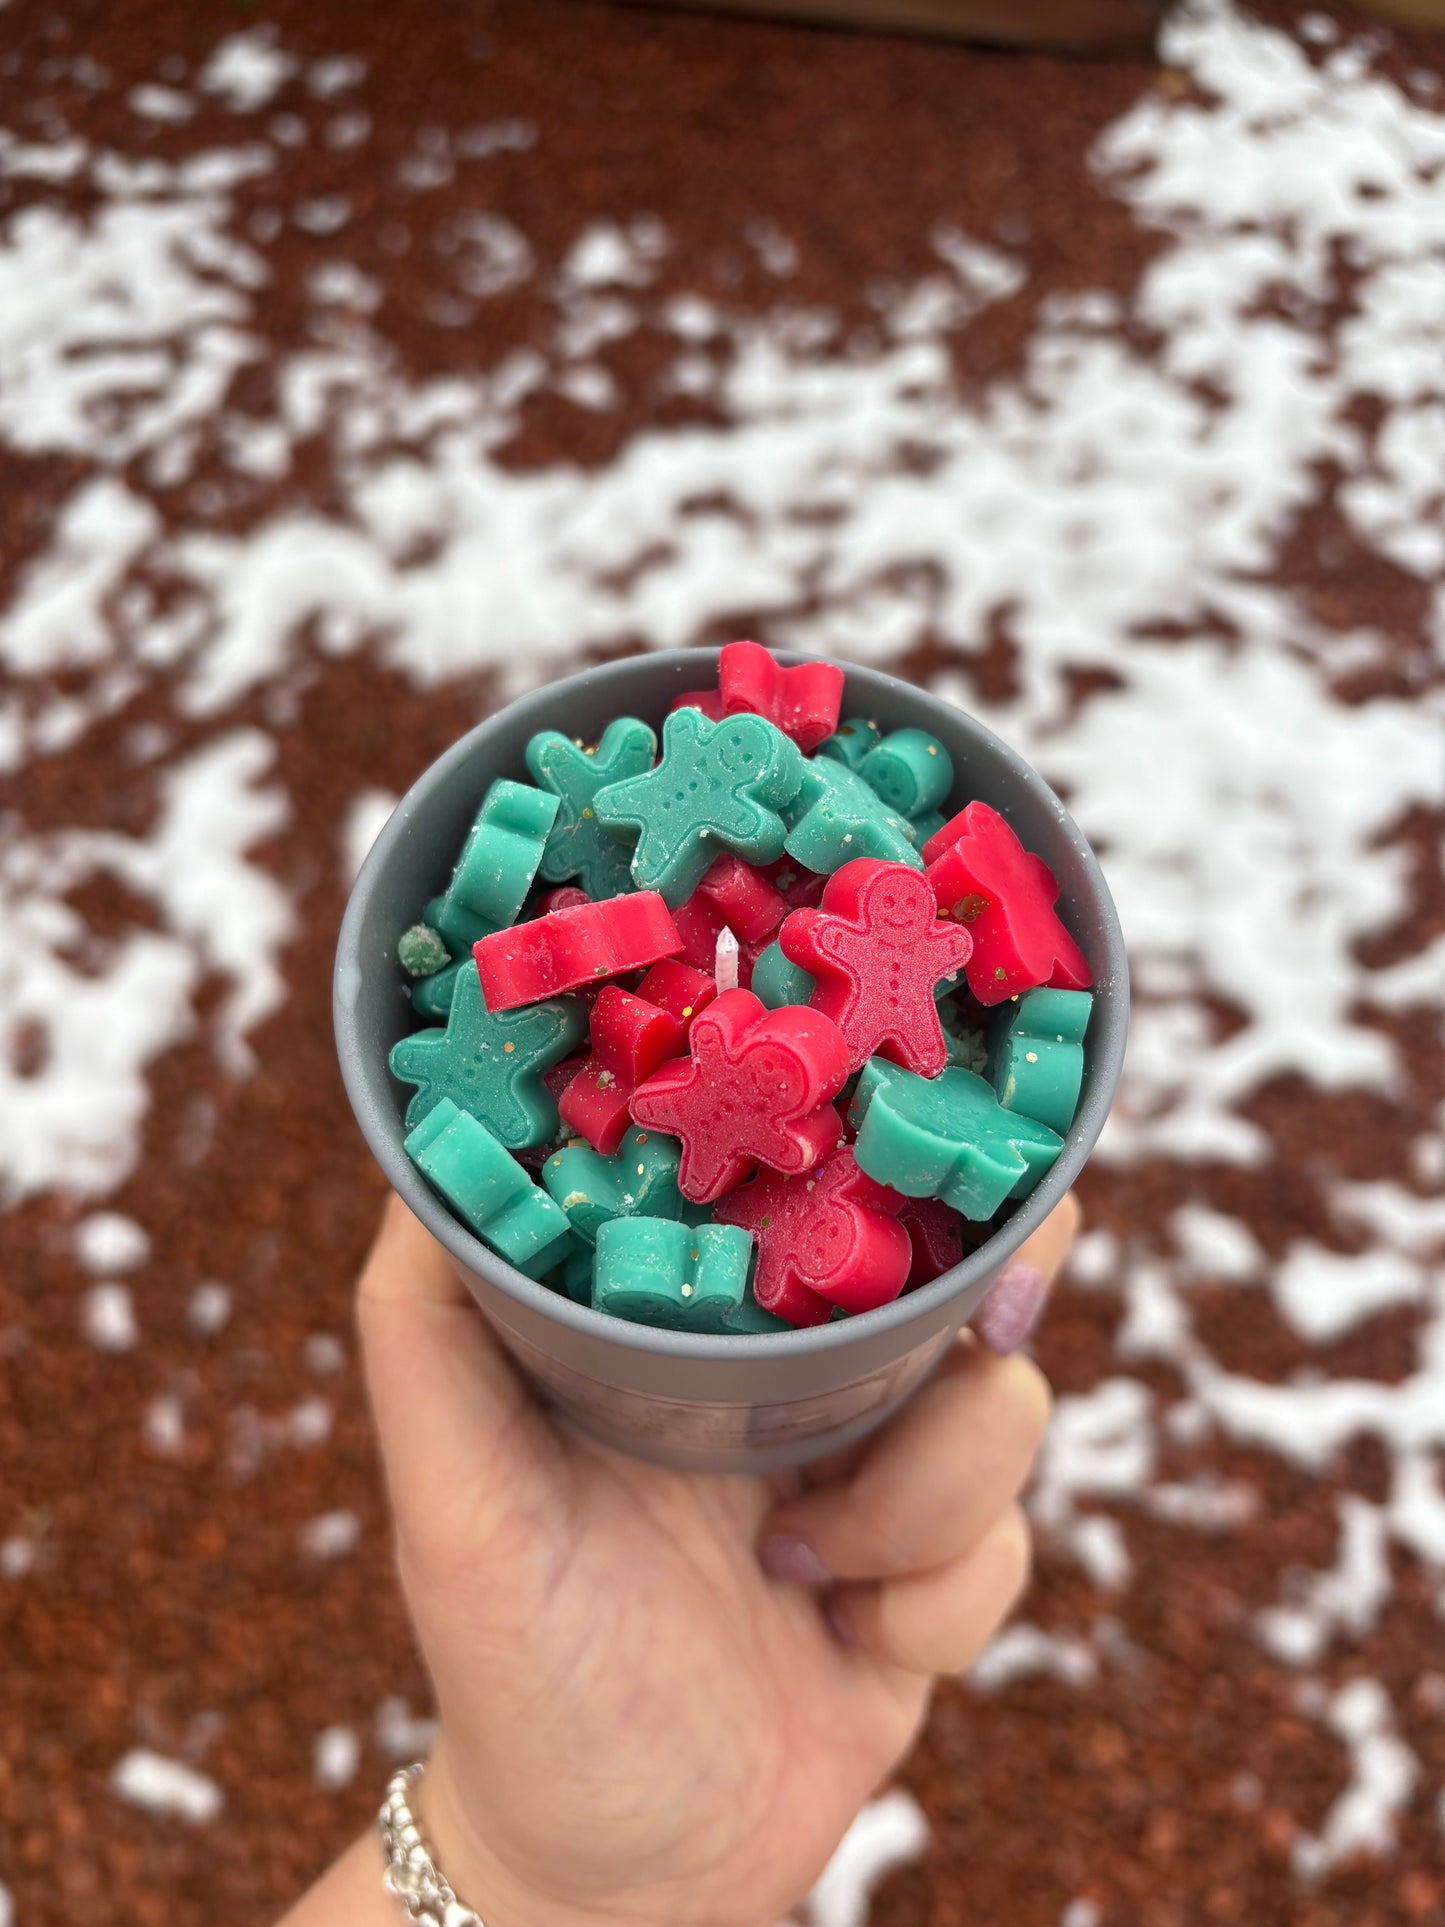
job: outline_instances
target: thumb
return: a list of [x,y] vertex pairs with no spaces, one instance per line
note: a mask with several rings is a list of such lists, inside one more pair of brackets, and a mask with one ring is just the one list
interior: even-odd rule
[[565,1504],[570,1471],[564,1446],[460,1278],[448,1254],[393,1193],[359,1283],[357,1312],[365,1369],[400,1545],[424,1572],[438,1572],[438,1562],[472,1561],[513,1527],[536,1524]]

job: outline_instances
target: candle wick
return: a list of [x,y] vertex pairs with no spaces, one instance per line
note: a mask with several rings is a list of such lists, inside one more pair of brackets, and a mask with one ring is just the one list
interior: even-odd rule
[[717,937],[715,960],[715,979],[719,996],[739,987],[739,949],[737,937],[730,928],[724,927]]

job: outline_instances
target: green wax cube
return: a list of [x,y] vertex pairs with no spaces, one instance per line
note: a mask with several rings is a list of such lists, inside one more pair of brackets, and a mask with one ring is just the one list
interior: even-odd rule
[[743,1302],[752,1252],[752,1236],[738,1227],[710,1224],[690,1226],[658,1218],[621,1216],[602,1225],[598,1233],[592,1307],[633,1321],[676,1329],[715,1333],[727,1330],[727,1315],[737,1313]]
[[860,760],[858,773],[891,809],[909,819],[934,810],[949,797],[953,784],[954,771],[951,758],[939,739],[920,729],[906,728],[890,732]]
[[858,1164],[869,1176],[909,1196],[935,1196],[975,1221],[989,1218],[1009,1196],[1023,1196],[1054,1161],[1062,1147],[1062,1138],[1033,1119],[1002,1109],[987,1081],[970,1071],[952,1066],[930,1081],[875,1057],[864,1066],[848,1113],[859,1133],[853,1152]]
[[446,1098],[435,1104],[405,1140],[404,1149],[423,1174],[477,1236],[526,1275],[538,1278],[571,1255],[572,1241],[565,1215],[481,1123]]
[[787,1005],[807,1005],[816,982],[809,973],[786,957],[778,942],[774,941],[763,950],[754,963],[750,983],[751,992],[769,1009],[777,1009]]
[[1030,991],[1005,1008],[1011,1013],[994,1046],[993,1082],[1001,1105],[1063,1134],[1069,1130],[1078,1103],[1084,1068],[1082,1040],[1092,1011],[1092,993],[1044,987]]

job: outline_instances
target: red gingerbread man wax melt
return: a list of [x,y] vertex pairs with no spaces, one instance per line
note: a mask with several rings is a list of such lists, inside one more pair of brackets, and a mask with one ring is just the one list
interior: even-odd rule
[[824,1322],[836,1304],[852,1314],[872,1309],[896,1299],[907,1281],[913,1254],[908,1232],[895,1220],[906,1199],[859,1169],[849,1148],[836,1149],[810,1175],[788,1176],[769,1171],[720,1199],[714,1208],[714,1220],[751,1231],[759,1248],[753,1288],[759,1306],[798,1327]]
[[783,1172],[809,1172],[842,1138],[841,1122],[831,1102],[847,1077],[847,1048],[836,1026],[818,1012],[792,1005],[771,1013],[751,992],[736,988],[721,995],[692,1021],[690,1057],[665,1064],[635,1090],[631,1108],[635,1122],[677,1136],[682,1146],[678,1183],[684,1197],[695,1203],[712,1202],[742,1180],[760,1162]]
[[966,924],[974,939],[973,955],[966,966],[967,983],[982,1005],[993,1005],[1039,985],[1082,991],[1093,983],[1089,964],[1053,909],[1060,892],[1052,872],[1040,857],[1027,851],[1008,822],[985,802],[975,800],[947,822],[923,847],[927,879],[934,891],[940,914]]
[[933,891],[924,876],[905,865],[864,858],[846,864],[827,881],[819,908],[795,910],[782,924],[778,939],[785,956],[816,979],[809,1005],[834,1020],[848,1044],[850,1071],[877,1054],[925,1077],[936,1077],[947,1063],[947,1047],[934,999],[938,982],[966,965],[974,947],[968,929],[939,919]]

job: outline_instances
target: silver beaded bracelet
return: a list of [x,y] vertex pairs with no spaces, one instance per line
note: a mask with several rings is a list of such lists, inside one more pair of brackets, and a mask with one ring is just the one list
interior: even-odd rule
[[389,1781],[377,1821],[384,1859],[383,1886],[402,1903],[410,1920],[428,1927],[484,1927],[479,1916],[459,1900],[435,1862],[411,1811],[408,1794],[412,1784],[422,1775],[424,1763],[418,1762],[397,1771]]

